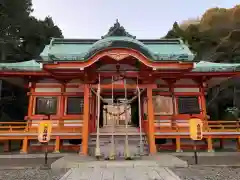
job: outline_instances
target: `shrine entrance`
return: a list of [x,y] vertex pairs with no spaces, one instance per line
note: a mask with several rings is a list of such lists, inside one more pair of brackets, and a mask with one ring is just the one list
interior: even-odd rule
[[[102,103],[102,112],[101,122],[100,123],[102,127],[112,125],[112,114],[115,114],[117,117],[115,123],[115,125],[119,126],[120,125],[125,125],[125,121],[127,121],[126,123],[130,126],[139,127],[139,114],[138,99],[137,99],[132,102],[132,103],[127,105],[126,107],[123,105],[115,106],[108,104],[106,104]],[[119,104],[123,103],[124,99],[122,98],[115,100],[116,103]],[[110,102],[112,100],[110,99],[105,99],[105,100]],[[125,112],[125,107],[126,109],[126,115]]]
[[[112,125],[112,117],[111,119],[112,114],[116,115],[117,117],[116,122],[115,120],[115,125],[125,125],[125,121],[127,121],[126,123],[129,125],[131,125],[131,105],[127,105],[126,110],[126,116],[125,113],[125,106],[123,105],[116,106],[112,105],[104,105],[103,110],[103,125],[109,126],[107,125]],[[120,99],[119,98],[118,103],[120,103],[123,101]]]
[[97,158],[104,157],[102,156],[112,159],[122,156],[128,159],[135,155],[140,156],[147,152],[148,155],[148,149],[144,149],[144,143],[146,143],[146,135],[143,126],[142,100],[146,87],[142,86],[148,74],[152,72],[152,65],[145,59],[138,56],[137,52],[134,51],[130,53],[125,49],[115,49],[102,52],[106,54],[102,54],[96,61],[91,61],[91,64],[84,70],[92,75],[87,78],[93,83],[91,86],[91,90],[96,98],[96,105],[94,114],[96,114],[96,119],[94,119],[95,131],[92,135],[95,142],[93,153]]
[[[101,91],[101,97],[104,99],[100,101],[100,115],[99,124],[100,128],[113,125],[113,120],[115,126],[124,126],[127,122],[128,126],[139,127],[139,111],[138,98],[136,94],[136,90],[134,89],[129,89],[127,93],[127,97],[125,100],[124,95],[124,93],[122,89],[118,89],[113,91],[117,91],[113,93],[114,99],[112,100],[108,94],[108,89],[105,89]],[[125,106],[124,102],[126,102],[129,101]],[[133,99],[133,101],[130,100]]]
[[[92,91],[96,96],[97,100],[96,107],[97,112],[96,121],[96,142],[95,155],[97,158],[102,157],[102,152],[104,155],[104,157],[111,159],[122,156],[128,159],[133,156],[129,153],[133,150],[135,154],[142,154],[143,150],[142,124],[142,114],[139,110],[141,109],[141,96],[145,89],[140,89],[138,85],[138,79],[136,80],[137,84],[132,84],[132,88],[127,88],[127,81],[129,84],[130,80],[124,76],[115,80],[113,76],[111,82],[105,86],[101,84],[100,75],[99,76],[99,81],[97,92],[94,88]],[[101,144],[105,144],[105,147],[102,147]],[[106,148],[108,143],[110,147]],[[116,86],[116,81],[118,83]],[[109,87],[110,84],[111,90]]]

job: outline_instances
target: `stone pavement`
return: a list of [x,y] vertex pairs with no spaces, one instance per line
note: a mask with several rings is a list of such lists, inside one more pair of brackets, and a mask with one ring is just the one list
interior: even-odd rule
[[93,157],[85,156],[80,156],[77,154],[70,154],[68,155],[63,156],[65,157],[60,158],[51,164],[51,168],[53,169],[80,168],[84,166],[85,167],[92,167],[90,168],[97,166],[103,167],[116,166],[121,166],[121,164],[124,164],[124,166],[133,167],[144,165],[144,166],[159,167],[157,166],[164,167],[188,167],[188,166],[187,162],[169,154],[160,154],[152,156],[144,156],[139,160],[123,161],[125,160],[107,161],[95,161],[97,160]]
[[51,165],[52,169],[70,169],[60,180],[151,180],[180,180],[180,178],[171,171],[168,167],[186,167],[188,166],[186,162],[174,156],[167,154],[163,155],[159,154],[154,156],[146,156],[139,160],[131,160],[127,161],[123,160],[107,161],[97,161],[92,157],[87,157],[76,155],[71,155],[65,156],[61,158],[56,161]]
[[60,180],[180,180],[180,178],[176,175],[169,169],[165,167],[154,167],[140,166],[138,167],[96,167],[74,168],[70,169]]

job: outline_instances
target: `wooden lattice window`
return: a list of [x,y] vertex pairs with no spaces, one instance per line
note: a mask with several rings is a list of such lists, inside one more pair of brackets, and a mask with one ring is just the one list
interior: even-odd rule
[[200,108],[198,96],[189,96],[187,97],[179,97],[177,98],[178,104],[177,102],[178,106],[178,113],[181,114],[200,114]]
[[83,114],[84,108],[84,98],[82,97],[68,97],[67,100],[67,105],[66,114],[72,115],[77,114]]
[[36,97],[35,114],[39,115],[42,114],[54,115],[57,114],[57,99],[58,101],[57,97]]

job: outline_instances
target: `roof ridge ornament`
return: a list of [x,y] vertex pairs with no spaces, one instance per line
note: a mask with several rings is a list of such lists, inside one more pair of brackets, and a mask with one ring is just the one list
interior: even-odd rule
[[107,37],[118,36],[122,36],[129,37],[135,39],[136,39],[136,36],[133,36],[127,32],[123,26],[121,26],[118,20],[117,18],[116,21],[112,27],[111,26],[107,34],[101,37],[103,39]]

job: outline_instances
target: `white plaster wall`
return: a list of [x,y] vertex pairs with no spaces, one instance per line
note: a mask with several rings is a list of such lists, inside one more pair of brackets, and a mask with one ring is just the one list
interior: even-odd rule
[[84,91],[83,88],[77,87],[79,88],[68,88],[67,86],[66,91],[67,92],[83,92]]
[[64,126],[68,127],[72,127],[72,126],[76,127],[80,127],[83,126],[83,120],[79,120],[81,119],[77,120],[64,120]]
[[174,92],[200,92],[200,89],[198,88],[174,88]]
[[[35,92],[61,92],[61,88],[60,87],[58,88],[53,88],[43,87],[41,86],[56,85],[60,85],[60,84],[57,80],[53,79],[42,79],[44,80],[39,80],[36,84]],[[40,86],[42,87],[39,87]]]
[[171,127],[171,120],[167,119],[163,120],[165,119],[160,119],[162,120],[155,120],[155,124],[154,122],[155,127]]
[[[171,127],[171,120],[167,119],[163,120],[165,119],[160,119],[162,120],[155,120],[155,127],[161,127],[159,128],[164,127]],[[179,120],[176,120],[175,122],[178,127],[189,127],[189,120],[183,119]]]
[[36,87],[35,90],[35,92],[61,92],[61,88],[41,88],[43,87],[40,88]]
[[[45,80],[41,80],[36,83],[35,93],[36,92],[61,92],[61,87],[54,88],[42,87],[44,86],[53,85],[57,85],[61,86],[61,82],[60,84],[57,80],[51,79],[43,79]],[[66,84],[66,86],[71,85],[78,85],[79,87],[74,88],[66,87],[66,92],[83,92],[83,88],[81,87],[80,86],[83,83],[79,80],[81,79],[74,79],[72,80]],[[37,87],[40,85],[41,85],[41,87]]]
[[189,120],[182,119],[180,120],[176,120],[176,123],[178,127],[189,127]]

